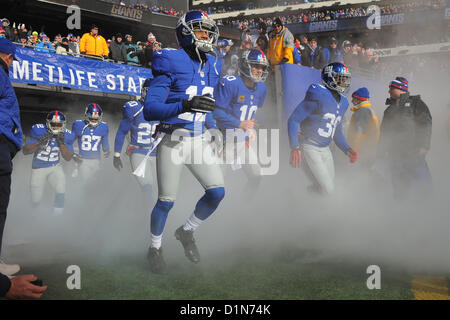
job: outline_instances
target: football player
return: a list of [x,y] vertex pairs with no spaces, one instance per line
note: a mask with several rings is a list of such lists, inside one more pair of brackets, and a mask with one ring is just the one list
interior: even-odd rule
[[109,132],[108,124],[102,121],[103,112],[101,107],[95,103],[87,105],[85,112],[85,120],[76,120],[72,126],[72,132],[75,136],[78,142],[79,152],[79,156],[82,160],[81,164],[77,155],[73,159],[78,163],[81,177],[84,181],[93,176],[100,168],[100,157],[101,159],[100,145],[103,150],[104,157],[108,158],[110,154],[110,150],[108,138]]
[[46,124],[36,124],[31,128],[30,137],[23,148],[23,153],[26,155],[34,153],[32,164],[31,185],[31,195],[33,204],[38,205],[42,198],[44,191],[45,184],[47,180],[56,192],[53,213],[55,216],[62,215],[64,211],[65,185],[65,177],[63,169],[60,163],[60,155],[67,161],[71,160],[74,154],[73,145],[75,138],[71,131],[66,129],[66,118],[62,112],[56,110],[49,113],[47,116]]
[[350,86],[351,75],[348,69],[344,64],[335,62],[328,65],[322,70],[322,84],[312,84],[309,88],[304,99],[296,108],[288,120],[288,128],[291,150],[290,165],[298,169],[301,165],[301,158],[303,153],[307,165],[306,170],[307,174],[313,179],[314,184],[309,190],[319,192],[323,194],[332,194],[334,190],[334,179],[335,175],[333,158],[329,146],[332,140],[349,158],[351,163],[356,162],[358,155],[348,144],[342,130],[342,121],[349,104],[344,94]]
[[132,170],[135,171],[145,158],[150,149],[154,148],[147,160],[144,177],[135,176],[145,195],[145,197],[150,208],[154,205],[153,198],[153,186],[156,185],[156,150],[153,137],[158,122],[153,121],[151,122],[145,120],[143,114],[143,105],[148,88],[149,82],[148,78],[144,83],[141,90],[141,96],[135,101],[130,101],[125,104],[122,111],[123,116],[116,134],[114,148],[113,166],[119,171],[124,167],[121,158],[121,154],[125,138],[130,131],[131,141],[127,148],[127,154],[130,159]]
[[[197,264],[201,259],[193,235],[202,222],[212,215],[225,195],[224,181],[221,169],[210,143],[205,143],[205,128],[216,128],[212,114],[215,107],[214,90],[220,77],[221,65],[217,58],[209,55],[217,41],[219,33],[216,23],[201,11],[190,11],[183,15],[177,23],[176,36],[181,49],[177,50],[164,49],[154,53],[152,69],[154,78],[150,83],[144,106],[144,118],[149,121],[161,121],[158,131],[165,134],[157,150],[157,171],[159,195],[151,217],[151,243],[148,254],[151,272],[164,273],[166,268],[161,249],[162,235],[167,217],[176,199],[183,165],[186,165],[205,190],[204,196],[199,200],[193,213],[184,225],[177,229],[175,233],[176,239],[180,241],[189,260]],[[196,154],[203,154],[201,163],[194,163],[188,159]]]
[[[239,160],[244,161],[243,168],[249,181],[249,186],[245,190],[255,190],[260,181],[261,173],[261,168],[258,163],[249,164],[249,159],[257,159],[255,152],[250,146],[249,139],[254,141],[255,117],[257,110],[263,107],[267,90],[266,86],[264,82],[268,75],[269,63],[264,53],[258,49],[252,49],[243,52],[239,62],[239,70],[240,76],[227,76],[221,79],[217,85],[215,94],[216,102],[216,107],[213,113],[217,125],[226,139],[233,139],[230,141],[225,140],[226,144],[232,146],[225,148],[226,152],[236,152]],[[235,137],[237,138],[237,144],[234,143]]]

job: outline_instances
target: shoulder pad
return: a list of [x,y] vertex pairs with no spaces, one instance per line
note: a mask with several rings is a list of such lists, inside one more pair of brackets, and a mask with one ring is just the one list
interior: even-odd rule
[[47,132],[46,125],[42,124],[36,124],[32,126],[30,132],[30,136],[34,137],[38,137],[46,133]]
[[123,107],[123,117],[131,120],[137,116],[143,107],[141,103],[138,101],[128,101]]
[[320,84],[312,84],[308,89],[305,98],[308,100],[319,100],[321,95],[323,94],[323,90],[325,89],[326,91],[326,88]]
[[153,54],[152,67],[152,71],[158,73],[166,74],[170,74],[172,70],[173,64],[175,64],[179,61],[176,60],[177,56],[179,56],[179,50],[169,48],[169,49],[165,48],[167,49],[162,49],[157,51]]

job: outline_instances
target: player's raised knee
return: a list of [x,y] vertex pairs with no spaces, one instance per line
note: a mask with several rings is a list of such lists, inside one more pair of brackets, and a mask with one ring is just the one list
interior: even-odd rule
[[215,188],[207,190],[206,190],[205,194],[206,194],[207,201],[211,203],[218,203],[222,201],[224,199],[225,195],[225,188],[223,187],[217,187],[219,188]]

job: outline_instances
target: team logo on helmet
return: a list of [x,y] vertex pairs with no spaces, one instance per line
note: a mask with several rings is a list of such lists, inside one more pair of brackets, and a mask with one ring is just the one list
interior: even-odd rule
[[66,119],[63,113],[57,110],[48,113],[46,120],[46,127],[48,132],[57,135],[57,134],[65,132],[66,126]]
[[[217,41],[219,37],[219,30],[215,22],[205,12],[193,10],[195,11],[190,11],[184,14],[178,21],[176,29],[177,40],[179,45],[184,48],[194,45],[199,50],[206,53],[212,51],[213,47],[217,45]],[[208,40],[198,39],[195,33],[197,31],[205,31],[208,37]]]
[[345,93],[350,88],[351,82],[351,74],[346,65],[338,62],[334,62],[336,63],[331,63],[323,68],[322,73],[322,80],[325,86],[331,90],[336,91],[340,93]]
[[89,125],[90,126],[95,128],[96,127],[101,123],[103,113],[101,108],[98,104],[94,103],[87,105],[85,112],[85,117],[86,121]]
[[[253,49],[244,51],[241,57],[239,64],[239,68],[240,74],[248,78],[254,82],[264,82],[267,78],[268,74],[269,64],[268,59],[262,51],[258,49]],[[257,67],[262,66],[262,70]]]

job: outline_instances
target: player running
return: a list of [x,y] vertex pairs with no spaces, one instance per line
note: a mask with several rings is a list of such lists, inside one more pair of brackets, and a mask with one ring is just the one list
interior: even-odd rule
[[[162,236],[167,217],[176,199],[183,165],[186,165],[205,190],[204,196],[199,200],[193,213],[184,225],[176,230],[175,235],[183,246],[188,259],[197,264],[200,260],[200,256],[192,233],[214,212],[225,195],[223,175],[209,143],[205,143],[205,127],[211,128],[215,127],[212,112],[216,104],[212,97],[220,76],[221,66],[219,60],[206,53],[211,52],[218,39],[219,31],[214,21],[201,11],[189,11],[179,19],[176,29],[177,40],[182,49],[176,50],[164,49],[154,53],[152,69],[155,78],[151,81],[145,102],[144,116],[147,121],[161,121],[159,131],[165,135],[158,149],[157,156],[157,170],[159,194],[158,201],[153,210],[151,218],[151,243],[148,254],[151,271],[155,273],[164,273],[166,268],[161,249]],[[204,158],[200,163],[191,162],[188,158],[197,153],[203,154]],[[181,152],[183,156],[175,161],[174,157]]]
[[102,146],[104,157],[108,158],[110,154],[110,150],[108,138],[109,132],[108,124],[102,121],[103,112],[101,107],[95,103],[87,105],[85,112],[85,120],[76,120],[72,126],[72,132],[75,136],[78,142],[79,151],[79,155],[82,160],[81,164],[77,157],[74,157],[74,160],[79,163],[79,167],[81,178],[85,181],[92,177],[99,170],[101,154],[100,149]]
[[[144,119],[143,112],[143,104],[148,88],[149,80],[146,80],[142,86],[141,93],[139,100],[127,102],[123,107],[123,117],[118,128],[115,139],[113,165],[119,171],[123,168],[123,164],[121,160],[121,154],[126,135],[130,132],[131,140],[127,148],[127,154],[130,158],[131,165],[133,172],[138,168],[141,163],[145,160],[146,164],[144,176],[135,176],[144,193],[144,194],[150,209],[154,205],[152,188],[156,183],[156,147],[153,137],[158,122],[149,122]],[[148,158],[146,158],[147,153],[153,148]]]
[[[261,50],[257,49],[252,49],[243,52],[239,62],[239,76],[227,76],[221,79],[217,85],[215,94],[216,102],[216,107],[213,114],[217,124],[224,137],[231,140],[225,142],[230,146],[225,148],[226,152],[232,152],[236,151],[238,157],[237,162],[243,161],[243,169],[248,179],[249,183],[247,190],[256,190],[261,178],[261,168],[257,161],[250,163],[250,159],[258,160],[254,150],[250,147],[249,140],[255,140],[255,115],[257,110],[263,107],[266,95],[267,88],[264,82],[268,75],[269,64],[267,58]],[[237,144],[233,143],[236,136],[237,138]]]
[[73,156],[73,144],[75,137],[72,132],[66,129],[66,118],[62,112],[56,110],[48,113],[46,124],[36,124],[31,128],[30,137],[23,148],[23,153],[26,155],[34,153],[32,164],[31,185],[31,193],[33,205],[37,206],[42,198],[46,181],[48,180],[50,184],[56,192],[53,212],[54,216],[62,215],[64,211],[65,189],[66,185],[64,172],[60,162],[60,154],[66,161],[70,161]]
[[[324,194],[332,194],[334,190],[334,182],[335,174],[333,157],[329,147],[332,140],[349,158],[351,163],[356,162],[358,155],[348,144],[342,130],[342,120],[347,110],[349,103],[343,94],[350,88],[351,74],[343,63],[332,63],[323,68],[322,74],[323,84],[312,84],[309,88],[304,99],[297,107],[291,115],[288,121],[288,130],[291,149],[290,161],[291,167],[300,168],[302,152],[307,163],[306,172],[313,180],[315,184],[309,189]],[[300,138],[299,135],[299,124],[300,126]]]

